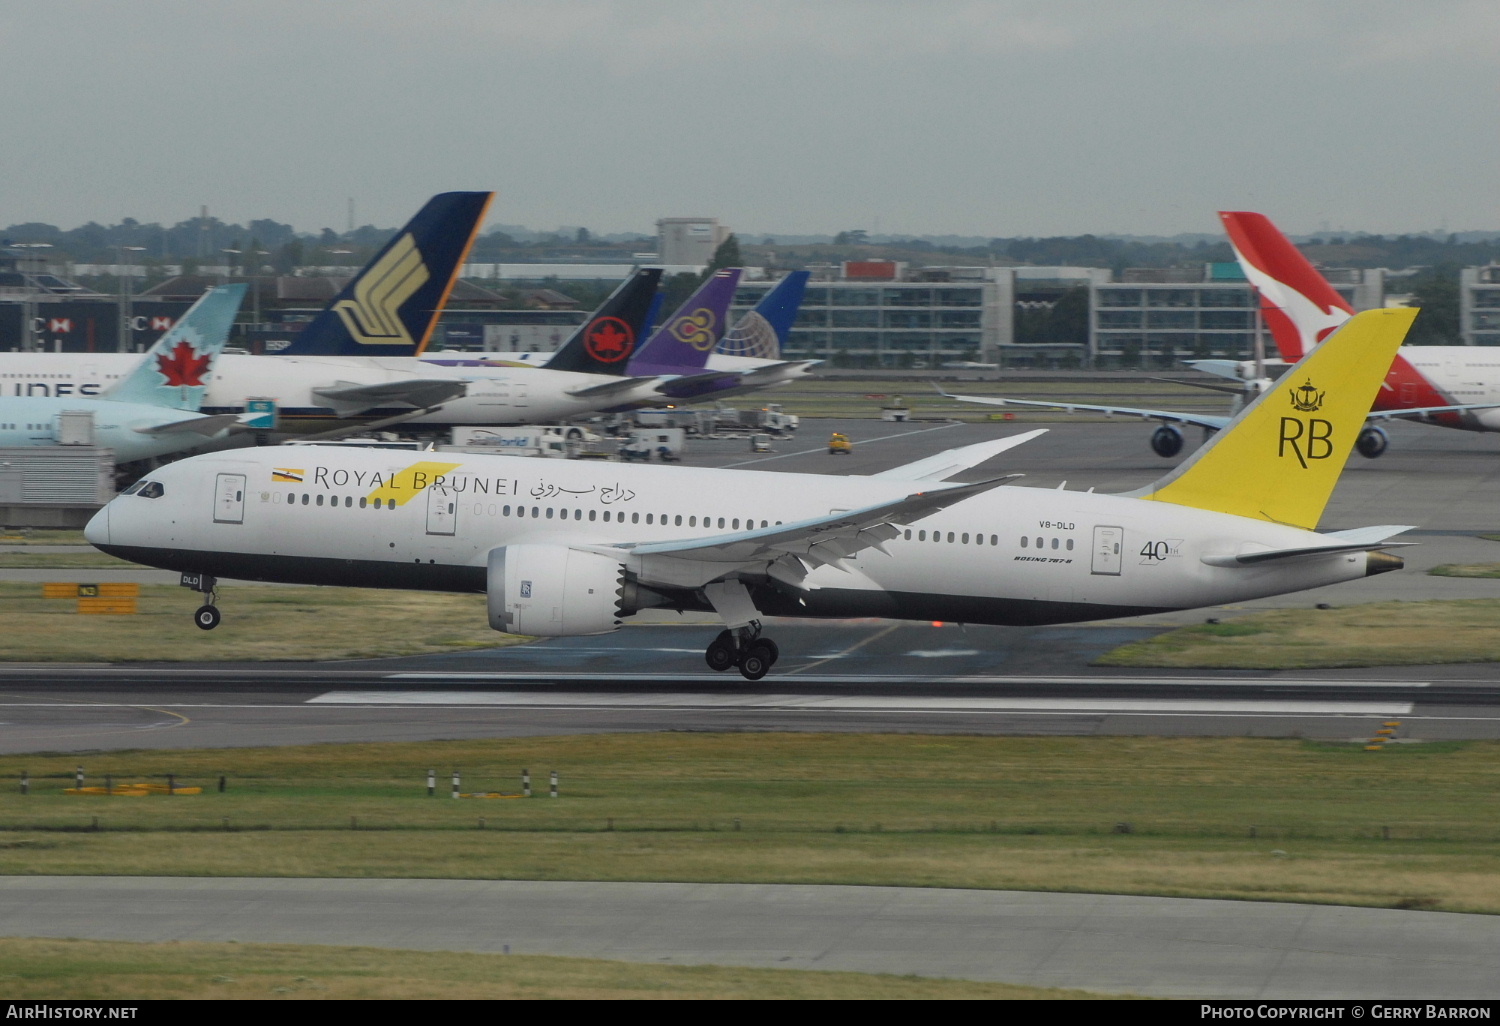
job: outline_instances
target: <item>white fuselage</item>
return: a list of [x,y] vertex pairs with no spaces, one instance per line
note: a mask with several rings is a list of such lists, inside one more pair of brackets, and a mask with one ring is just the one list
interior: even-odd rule
[[[125,494],[112,501],[88,527],[89,540],[110,552],[150,565],[224,577],[324,584],[483,592],[490,550],[509,545],[599,546],[702,539],[897,500],[931,485],[881,479],[654,466],[533,461],[457,453],[410,454],[312,447],[304,450],[256,449],[189,458],[150,474],[164,492],[157,499]],[[1320,544],[1326,538],[1297,528],[1165,503],[1083,492],[1000,486],[904,526],[899,537],[849,557],[845,569],[821,565],[797,589],[764,582],[754,592],[761,612],[774,615],[867,616],[1009,624],[1076,621],[1240,601],[1361,578],[1368,572],[1365,552],[1329,554],[1236,567],[1208,565],[1203,558]],[[668,605],[694,607],[691,589]]]
[[29,447],[54,446],[62,443],[60,414],[79,411],[93,414],[93,445],[112,450],[117,464],[168,454],[199,445],[209,440],[202,434],[185,430],[150,434],[147,429],[198,419],[201,414],[167,407],[70,396],[61,398],[0,396],[0,447]]
[[[219,357],[201,411],[206,414],[241,413],[248,399],[272,399],[284,423],[323,426],[340,421],[328,402],[314,394],[316,389],[346,384],[375,384],[413,380],[455,379],[469,382],[467,394],[443,403],[441,410],[409,421],[420,425],[536,423],[584,416],[635,398],[643,399],[653,394],[650,384],[642,382],[639,395],[613,394],[608,399],[575,397],[569,393],[611,380],[603,376],[523,367],[446,367],[411,358],[254,356],[228,353]],[[0,353],[0,396],[98,396],[140,364],[140,354],[4,353]],[[361,411],[358,419],[376,419],[412,411],[408,404]]]

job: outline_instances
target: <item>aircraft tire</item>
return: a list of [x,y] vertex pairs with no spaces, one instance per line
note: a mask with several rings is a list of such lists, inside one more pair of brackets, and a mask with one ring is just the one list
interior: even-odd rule
[[1181,431],[1170,425],[1163,424],[1150,437],[1150,446],[1157,455],[1167,459],[1179,454],[1182,449],[1184,441]]
[[723,631],[707,648],[705,654],[705,661],[709,668],[717,672],[724,672],[736,664],[736,654],[732,639],[728,631]]
[[762,637],[758,640],[758,644],[763,646],[769,651],[769,663],[772,668],[779,659],[779,648],[775,642],[770,637]]
[[1361,431],[1356,440],[1355,446],[1357,451],[1364,457],[1370,459],[1379,458],[1386,450],[1390,440],[1384,430],[1375,426],[1368,426]]
[[211,604],[206,604],[196,610],[193,617],[194,623],[201,630],[211,630],[218,626],[221,620],[221,615],[217,607]]
[[771,652],[764,641],[758,640],[750,646],[741,659],[739,668],[742,675],[745,679],[753,681],[763,678],[770,670],[772,661]]

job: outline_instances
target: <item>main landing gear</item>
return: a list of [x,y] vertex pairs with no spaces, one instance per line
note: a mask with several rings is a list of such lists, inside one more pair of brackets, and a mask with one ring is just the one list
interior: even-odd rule
[[218,626],[221,620],[221,614],[215,603],[217,599],[217,579],[211,575],[183,573],[180,578],[180,585],[189,588],[206,596],[206,603],[198,608],[193,615],[193,623],[201,630],[211,630]]
[[735,666],[746,679],[754,681],[763,678],[779,658],[779,648],[773,640],[761,635],[761,623],[753,620],[747,627],[723,630],[708,647],[705,653],[705,660],[711,669],[721,673]]

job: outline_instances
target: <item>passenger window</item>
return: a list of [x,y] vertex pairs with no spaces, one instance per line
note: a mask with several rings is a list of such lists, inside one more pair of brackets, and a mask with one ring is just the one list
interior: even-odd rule
[[909,528],[904,531],[904,540],[912,540],[912,532]]
[[1020,540],[1020,544],[1022,548],[1027,548],[1029,545],[1029,537],[1023,536]]
[[1053,538],[1051,541],[1051,548],[1055,550],[1059,548],[1059,539]]
[[631,513],[631,524],[638,524],[640,521],[640,513]]
[[596,510],[589,510],[588,520],[592,522],[596,520],[597,512]]
[[718,528],[722,530],[725,526],[725,518],[721,517],[718,520]]
[[583,516],[583,511],[580,509],[574,509],[574,520],[582,520]]
[[969,544],[969,534],[966,532],[961,535],[961,543],[965,544]]
[[540,517],[539,507],[531,507],[531,511],[530,514],[533,519]]
[[510,516],[512,511],[510,505],[504,505],[502,509],[502,515],[508,517]]
[[546,519],[552,519],[554,515],[554,510],[549,506],[546,510]]
[[351,508],[353,504],[353,496],[346,496],[344,502],[345,508]]
[[363,509],[367,507],[367,497],[361,497],[358,504],[359,508]]
[[1044,539],[1040,537],[1037,537],[1035,543],[1037,548],[1044,548]]
[[998,546],[998,539],[997,535],[990,535],[990,546]]
[[955,533],[951,531],[947,533],[947,541],[952,544],[955,540]]
[[649,513],[646,516],[646,523],[649,525],[653,524],[653,514]]
[[301,500],[301,504],[306,505],[310,504],[310,493],[303,493]]
[[611,511],[605,510],[603,513],[603,518],[605,522],[611,522]]
[[697,527],[697,516],[689,516],[689,527]]
[[731,525],[732,529],[738,530],[740,522],[738,518],[734,518]]
[[674,519],[675,526],[682,526],[682,515],[676,515]]
[[1074,540],[1070,537],[1066,542],[1066,549],[1070,551],[1074,549]]
[[918,541],[927,541],[927,532],[924,530],[920,530],[918,534]]

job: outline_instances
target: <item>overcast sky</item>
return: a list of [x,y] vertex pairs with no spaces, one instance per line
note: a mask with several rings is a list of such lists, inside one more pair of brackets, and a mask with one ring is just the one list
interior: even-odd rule
[[266,216],[309,230],[345,227],[350,196],[360,224],[398,225],[435,191],[496,189],[491,222],[651,232],[658,216],[708,215],[752,233],[870,231],[996,236],[1217,231],[1216,209],[1259,209],[1290,232],[1500,229],[1500,4],[1492,0],[1042,0],[421,0],[45,0],[0,0],[5,100],[0,112],[0,225],[39,219],[68,229],[90,220],[182,221],[204,205],[226,222]]

